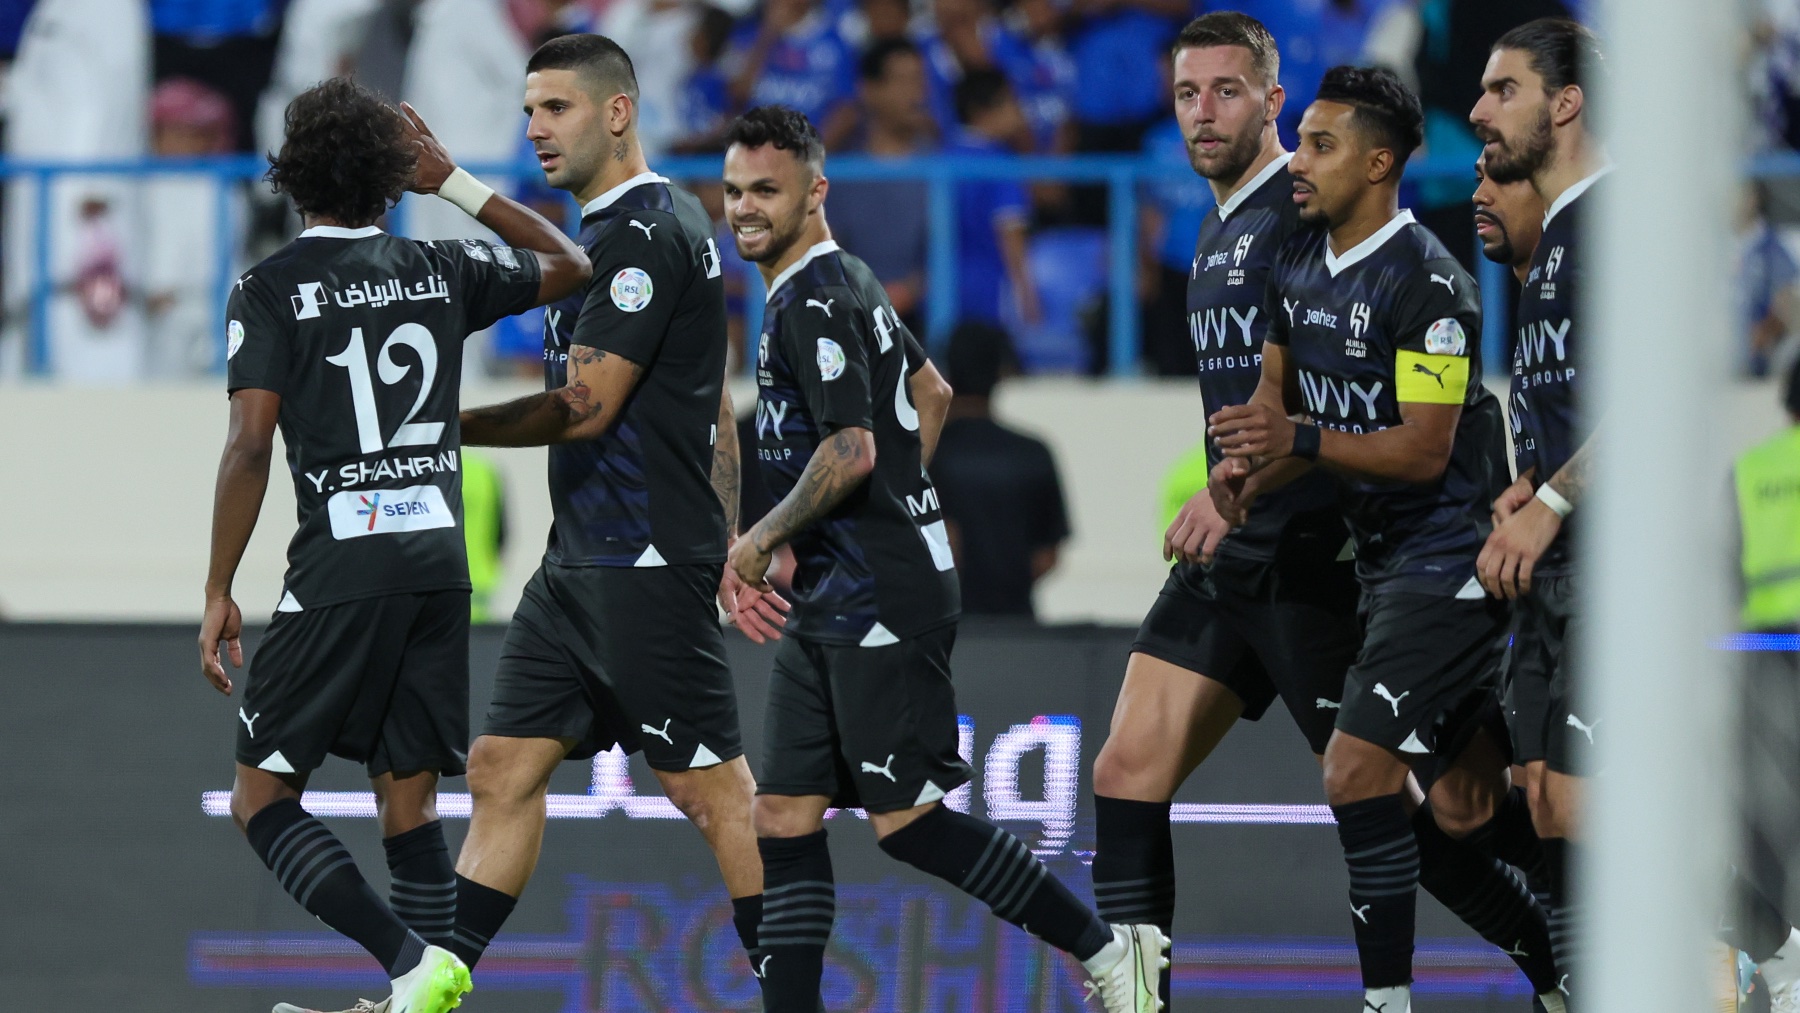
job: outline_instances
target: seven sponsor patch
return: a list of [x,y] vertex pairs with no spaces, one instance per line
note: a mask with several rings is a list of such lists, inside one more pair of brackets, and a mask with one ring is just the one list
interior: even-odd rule
[[378,534],[397,533],[455,526],[455,519],[440,489],[435,486],[425,485],[398,489],[341,491],[331,496],[327,503],[333,539],[344,540]]

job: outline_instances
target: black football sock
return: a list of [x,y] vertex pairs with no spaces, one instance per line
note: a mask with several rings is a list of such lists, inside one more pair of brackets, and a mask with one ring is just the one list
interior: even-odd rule
[[1523,788],[1515,786],[1501,798],[1493,819],[1470,834],[1464,840],[1523,872],[1529,882],[1541,883],[1545,876],[1543,843],[1537,836]]
[[454,929],[457,909],[455,873],[439,820],[435,820],[406,832],[383,840],[391,878],[389,904],[396,916],[431,944],[447,948]]
[[1419,851],[1420,885],[1479,935],[1511,958],[1528,978],[1536,995],[1555,990],[1558,980],[1546,915],[1530,892],[1521,874],[1512,866],[1466,842],[1452,838],[1437,825],[1428,802],[1417,809],[1412,820]]
[[753,973],[760,980],[758,934],[762,916],[763,895],[761,893],[732,899],[733,915],[733,924],[752,966]]
[[448,948],[471,968],[475,966],[516,906],[517,898],[457,874],[456,879],[456,915],[454,928]]
[[[1170,819],[1171,804],[1120,799],[1095,795],[1096,850],[1092,866],[1093,887],[1098,913],[1105,922],[1115,924],[1154,924],[1171,937],[1176,894],[1175,868]],[[1171,967],[1162,970],[1158,994],[1166,1004],[1169,1000]]]
[[399,977],[418,965],[427,944],[411,930],[375,895],[341,842],[324,825],[306,813],[297,799],[284,799],[262,808],[247,822],[246,835],[254,850],[277,876],[284,889],[308,911],[332,929],[360,944],[381,963],[390,978]]
[[1570,867],[1576,859],[1576,847],[1565,839],[1552,838],[1543,840],[1548,894],[1552,905],[1547,912],[1552,945],[1559,972],[1559,989],[1572,995],[1571,983],[1579,980],[1578,931],[1579,912],[1575,901]]
[[1766,963],[1789,938],[1793,927],[1762,891],[1755,886],[1739,871],[1734,871],[1730,898],[1736,907],[1735,916],[1728,919],[1721,936],[1727,944],[1746,953],[1754,963]]
[[1410,985],[1416,920],[1416,898],[1419,881],[1419,849],[1402,796],[1395,794],[1332,807],[1349,873],[1352,921],[1365,989]]
[[1113,940],[1113,931],[1042,864],[1015,836],[1000,828],[939,804],[906,826],[880,840],[880,848],[893,857],[948,882],[987,904],[998,916],[1086,962]]
[[757,954],[766,1013],[818,1013],[823,960],[835,915],[835,884],[825,830],[803,836],[788,838],[759,838],[758,845],[764,868],[762,915],[757,934]]

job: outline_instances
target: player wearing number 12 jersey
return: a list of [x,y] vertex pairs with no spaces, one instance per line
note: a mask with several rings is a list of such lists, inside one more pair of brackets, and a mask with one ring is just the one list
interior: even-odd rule
[[[458,395],[464,338],[505,316],[571,292],[589,276],[587,258],[549,223],[458,171],[410,108],[399,114],[367,90],[338,78],[297,97],[287,112],[287,137],[269,175],[306,219],[301,237],[239,278],[228,303],[227,347],[232,426],[218,477],[201,649],[203,673],[225,694],[233,688],[219,657],[221,641],[240,665],[240,612],[230,596],[232,579],[262,505],[274,428],[282,431],[300,515],[280,602],[254,658],[240,709],[232,816],[287,891],[320,920],[364,946],[393,979],[390,1013],[443,1013],[470,987],[467,968],[446,948],[455,902],[447,851],[432,809],[438,775],[462,773],[467,750],[469,584],[460,518]],[[364,762],[377,794],[394,887],[391,905],[375,896],[340,841],[300,805],[307,779],[329,753]],[[445,196],[513,244],[414,242],[387,235],[373,224],[406,188]]]

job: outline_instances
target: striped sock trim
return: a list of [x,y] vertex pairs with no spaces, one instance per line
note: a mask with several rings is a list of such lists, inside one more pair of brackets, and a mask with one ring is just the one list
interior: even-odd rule
[[835,887],[831,881],[809,880],[785,884],[772,888],[765,889],[761,922],[758,929],[758,946],[826,945],[835,917]]

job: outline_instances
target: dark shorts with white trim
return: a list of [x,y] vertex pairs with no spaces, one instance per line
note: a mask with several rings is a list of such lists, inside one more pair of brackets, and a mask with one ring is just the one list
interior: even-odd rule
[[876,813],[903,810],[938,800],[970,780],[973,771],[958,752],[957,711],[949,663],[956,635],[954,623],[885,645],[868,647],[822,643],[791,635],[782,640],[771,673],[765,727],[765,754],[757,793],[784,796],[827,796],[836,807],[860,807]]
[[737,705],[715,601],[723,564],[689,564],[652,567],[566,567],[545,561],[527,584],[505,637],[482,734],[518,738],[554,738],[575,740],[567,759],[586,759],[619,745],[628,753],[642,751],[652,769],[674,773],[712,766],[743,755]]
[[274,615],[252,659],[238,716],[236,759],[241,764],[279,774],[303,774],[318,768],[328,754],[364,763],[369,775],[433,771],[452,777],[465,772],[469,733],[469,657],[470,593],[466,588],[378,596]]
[[1161,592],[1140,626],[1132,652],[1155,658],[1223,684],[1244,702],[1243,718],[1257,721],[1279,695],[1314,754],[1322,754],[1336,722],[1347,669],[1356,658],[1362,635],[1357,613],[1359,594],[1352,561],[1263,562],[1220,556],[1211,567],[1182,563],[1173,567]]

